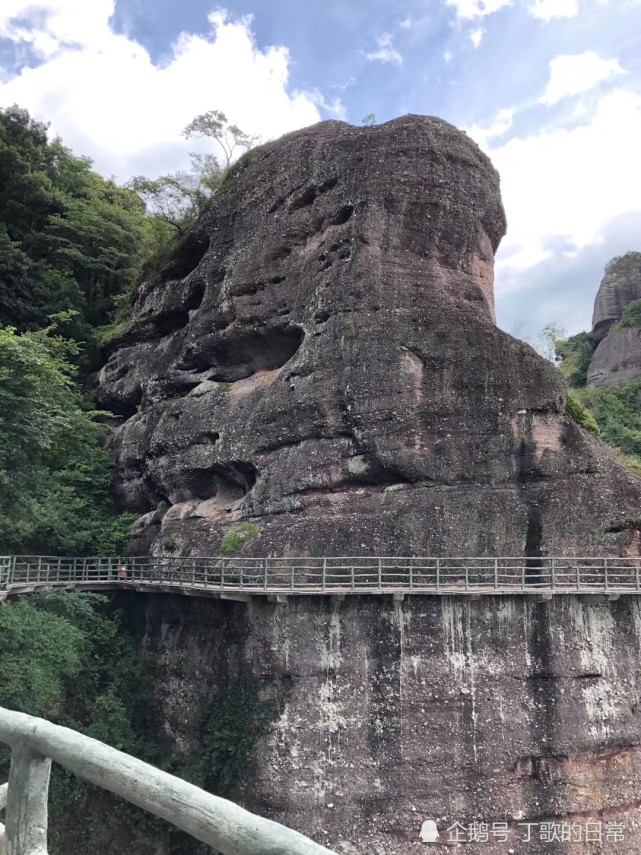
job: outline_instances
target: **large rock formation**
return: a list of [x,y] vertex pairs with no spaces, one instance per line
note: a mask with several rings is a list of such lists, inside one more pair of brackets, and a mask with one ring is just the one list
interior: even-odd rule
[[[638,597],[623,597],[615,602],[568,595],[537,603],[526,597],[409,597],[401,604],[388,596],[318,597],[291,597],[286,605],[274,605],[255,597],[249,605],[173,596],[130,594],[146,628],[144,648],[166,737],[198,756],[200,711],[239,673],[249,673],[269,698],[287,686],[287,706],[253,750],[254,765],[240,800],[251,809],[303,831],[341,855],[414,855],[431,850],[418,841],[422,823],[435,820],[441,835],[437,852],[449,852],[447,829],[458,821],[469,834],[469,824],[486,822],[485,836],[459,850],[474,855],[607,853],[611,855],[641,854],[641,619]],[[594,842],[600,830],[603,847]]]
[[590,363],[587,374],[587,386],[597,388],[623,384],[641,377],[641,328],[630,328],[611,331],[599,344]]
[[[627,304],[641,298],[641,254],[638,259],[631,258],[626,264],[624,257],[609,265],[601,282],[595,300],[592,325],[592,335],[598,341],[602,340],[613,325],[620,321]],[[637,253],[628,253],[629,256],[640,255]]]
[[119,492],[124,505],[141,513],[132,550],[217,553],[224,533],[245,523],[243,554],[565,554],[637,550],[633,524],[641,497],[641,483],[614,462],[604,447],[567,417],[565,388],[559,372],[526,345],[495,328],[493,306],[493,255],[505,230],[498,176],[487,158],[468,137],[440,119],[410,116],[374,128],[327,121],[252,151],[233,167],[208,211],[160,278],[142,288],[130,329],[102,373],[102,401],[127,418],[115,441]]
[[632,252],[614,260],[608,267],[599,288],[594,307],[592,336],[599,344],[588,368],[587,383],[589,387],[606,387],[626,383],[641,377],[641,328],[618,329],[617,324],[622,319],[625,309],[631,302],[641,299],[641,253]]

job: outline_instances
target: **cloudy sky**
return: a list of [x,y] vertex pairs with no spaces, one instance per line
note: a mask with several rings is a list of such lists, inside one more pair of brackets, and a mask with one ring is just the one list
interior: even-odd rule
[[499,325],[513,334],[534,339],[545,323],[554,322],[573,332],[589,327],[592,303],[606,260],[629,249],[641,250],[641,0],[228,0],[223,7],[204,0],[0,0],[0,107],[18,103],[43,120],[77,153],[91,156],[98,170],[121,181],[140,173],[152,176],[186,167],[193,144],[181,139],[180,130],[198,113],[221,108],[240,127],[268,139],[323,118],[339,118],[358,125],[369,112],[380,122],[408,112],[438,115],[467,130],[491,156],[500,173],[509,226],[497,259],[497,309]]

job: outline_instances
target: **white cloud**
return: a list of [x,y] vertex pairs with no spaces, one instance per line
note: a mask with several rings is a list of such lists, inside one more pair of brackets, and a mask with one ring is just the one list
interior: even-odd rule
[[489,15],[494,13],[504,7],[513,5],[513,0],[447,0],[447,5],[455,7],[458,17],[465,19],[472,19]]
[[619,63],[618,59],[605,60],[593,51],[587,50],[581,54],[556,56],[550,63],[550,76],[545,91],[539,100],[541,104],[552,105],[567,97],[579,94],[594,88],[601,83],[625,73]]
[[514,108],[504,108],[499,110],[490,125],[486,126],[473,125],[465,129],[472,139],[484,148],[490,148],[490,140],[506,133],[512,126],[515,111]]
[[377,61],[399,65],[403,62],[402,56],[398,50],[394,48],[392,44],[393,40],[393,35],[386,33],[376,38],[377,44],[377,50],[366,53],[366,58],[371,61]]
[[334,115],[342,114],[339,98],[327,104],[319,93],[288,91],[289,55],[285,47],[258,48],[253,40],[250,17],[232,21],[224,10],[210,14],[211,32],[206,36],[182,33],[162,67],[154,64],[146,50],[137,42],[113,32],[108,23],[114,10],[115,0],[38,0],[36,8],[31,0],[1,0],[0,35],[20,46],[26,43],[43,58],[41,64],[14,74],[0,67],[0,105],[18,103],[39,118],[50,121],[54,132],[78,153],[89,155],[103,174],[115,174],[122,180],[137,172],[152,175],[188,166],[188,151],[198,146],[181,138],[181,130],[198,113],[220,108],[240,128],[267,139],[319,120],[319,105]]
[[579,5],[578,0],[535,0],[527,9],[533,17],[547,21],[557,18],[570,18],[576,16],[579,11]]
[[498,147],[485,146],[501,176],[501,187],[508,220],[508,230],[497,259],[497,284],[499,292],[502,272],[515,284],[519,281],[512,274],[523,271],[551,257],[551,247],[562,238],[571,252],[599,242],[607,224],[627,212],[641,211],[641,173],[638,169],[638,142],[641,137],[641,96],[635,92],[619,89],[600,97],[590,120],[576,127],[544,129],[535,135],[524,138],[513,138]]
[[443,55],[444,61],[448,64],[450,63],[453,57],[453,55],[451,51],[447,50]]
[[479,27],[470,32],[470,38],[475,49],[479,47],[485,33],[485,29],[483,27]]

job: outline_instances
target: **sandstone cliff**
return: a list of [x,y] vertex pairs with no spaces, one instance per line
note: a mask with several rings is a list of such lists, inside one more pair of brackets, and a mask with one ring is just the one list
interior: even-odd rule
[[[418,841],[423,821],[435,820],[442,835],[436,852],[451,852],[446,831],[452,824],[505,823],[507,840],[492,836],[459,849],[471,855],[550,855],[605,852],[609,855],[641,854],[641,656],[641,617],[637,597],[622,597],[618,602],[566,595],[539,604],[527,597],[409,597],[401,604],[388,596],[318,597],[293,597],[280,606],[255,598],[249,605],[172,596],[129,594],[145,628],[144,651],[157,688],[157,709],[164,723],[164,737],[197,754],[200,710],[243,668],[270,693],[289,686],[286,708],[254,750],[254,767],[243,788],[242,802],[258,812],[303,831],[341,855],[416,855],[434,850]],[[603,845],[585,843],[585,828],[601,829]],[[555,823],[557,837],[541,838],[547,824]],[[519,823],[531,823],[532,842],[526,844],[527,827]],[[557,839],[572,827],[572,839]],[[623,839],[612,839],[617,825]]]
[[641,498],[641,484],[613,461],[603,446],[567,418],[564,386],[558,372],[530,348],[494,327],[492,258],[505,229],[498,176],[487,158],[469,138],[440,119],[409,116],[373,128],[327,121],[251,151],[232,168],[209,210],[159,279],[141,288],[132,325],[101,374],[101,400],[126,418],[114,443],[122,504],[141,513],[132,550],[216,553],[226,531],[240,530],[244,554],[519,554],[613,552],[636,549],[630,528]]
[[599,288],[594,306],[592,335],[599,343],[588,369],[587,383],[591,387],[604,387],[626,383],[641,376],[641,328],[620,329],[616,326],[621,320],[627,307],[634,301],[641,299],[641,253],[632,252],[611,263],[608,267]]

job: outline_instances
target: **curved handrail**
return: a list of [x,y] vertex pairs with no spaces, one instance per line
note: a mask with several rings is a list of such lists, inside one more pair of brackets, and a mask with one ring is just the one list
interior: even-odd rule
[[41,719],[0,707],[0,740],[13,748],[6,811],[6,832],[9,855],[46,855],[46,803],[48,792],[49,762],[53,760],[79,776],[170,822],[224,855],[335,855],[331,850],[280,824],[253,814],[228,800],[212,795],[187,782],[83,734]]

